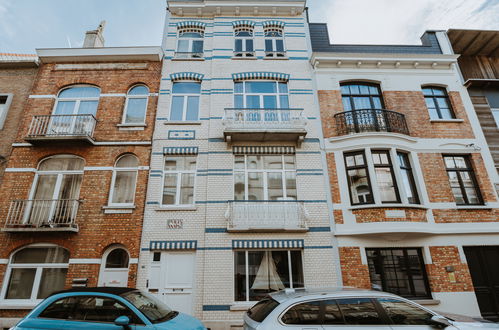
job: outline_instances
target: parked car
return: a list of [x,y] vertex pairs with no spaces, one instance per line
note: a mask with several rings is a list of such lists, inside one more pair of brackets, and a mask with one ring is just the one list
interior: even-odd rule
[[457,330],[474,329],[478,327],[482,329],[499,329],[499,324],[485,321],[469,320],[471,322],[461,322],[445,317],[409,300],[389,293],[348,288],[322,290],[290,289],[273,293],[256,304],[244,314],[244,330],[275,330],[282,329],[319,330],[366,329],[389,330],[399,330],[403,329],[420,330],[443,328]]
[[75,329],[142,329],[169,330],[174,329],[197,330],[205,330],[204,325],[197,319],[191,316],[174,311],[152,296],[137,289],[125,288],[84,288],[68,290],[56,293],[47,298],[36,307],[11,330],[58,329],[64,330]]

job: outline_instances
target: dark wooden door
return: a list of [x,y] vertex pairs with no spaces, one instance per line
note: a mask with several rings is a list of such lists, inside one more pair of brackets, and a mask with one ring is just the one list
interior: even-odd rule
[[484,318],[492,321],[499,322],[499,246],[487,246],[485,247],[464,247],[465,253],[475,289],[475,293],[477,298],[482,316]]

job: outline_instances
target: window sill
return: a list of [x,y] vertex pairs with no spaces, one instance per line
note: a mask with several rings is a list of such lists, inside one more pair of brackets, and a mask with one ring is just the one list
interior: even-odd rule
[[480,209],[487,210],[491,210],[494,208],[486,204],[480,205],[457,205],[456,203],[456,209],[461,210],[468,210],[466,209],[473,210]]
[[103,209],[105,214],[128,214],[133,213],[133,210],[137,207],[134,205],[126,205],[120,206],[106,205],[108,206],[103,206],[102,209]]
[[30,310],[37,306],[39,302],[36,302],[36,303],[16,304],[1,303],[0,306],[0,310],[17,310],[15,309],[22,310]]
[[432,299],[413,299],[415,300],[410,300],[412,301],[419,304],[424,306],[427,305],[438,305],[442,302],[440,300]]
[[118,124],[115,126],[117,126],[119,130],[127,130],[132,131],[137,130],[143,130],[148,126],[145,124]]
[[267,60],[289,60],[289,58],[287,57],[265,57],[262,59]]
[[195,211],[197,210],[197,206],[193,205],[188,205],[184,206],[162,206],[155,208],[155,211]]
[[463,123],[464,121],[464,119],[430,119],[430,123]]
[[257,57],[255,56],[251,57],[232,57],[232,60],[257,60]]
[[200,121],[168,121],[163,123],[165,124],[163,125],[200,125],[203,123]]
[[246,311],[255,305],[258,302],[234,302],[230,307],[230,311]]
[[170,60],[175,61],[205,61],[205,59],[203,58],[173,58]]
[[347,209],[352,210],[368,209],[389,208],[404,208],[419,209],[426,210],[429,208],[419,204],[395,204],[391,203],[389,204],[374,204],[358,205],[352,206]]

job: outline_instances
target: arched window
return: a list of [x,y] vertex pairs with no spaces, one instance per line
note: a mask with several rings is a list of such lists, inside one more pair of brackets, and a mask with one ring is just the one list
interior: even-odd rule
[[264,29],[265,43],[265,51],[266,57],[285,57],[286,55],[285,47],[284,42],[284,32],[282,27],[270,26]]
[[431,86],[426,86],[422,88],[422,89],[429,112],[430,116],[430,119],[454,119],[455,117],[446,89],[441,87]]
[[148,104],[149,88],[143,85],[138,85],[133,87],[128,91],[126,99],[123,120],[123,124],[129,125],[133,125],[138,124],[138,125],[145,124],[145,120],[147,107]]
[[21,303],[35,303],[47,297],[53,292],[64,289],[69,260],[69,253],[66,249],[55,246],[29,246],[16,252],[11,256],[6,273],[1,298],[5,301],[12,303],[20,302]]
[[133,206],[134,200],[139,162],[137,157],[131,154],[127,154],[120,157],[117,161],[113,170],[113,175],[110,194],[110,200],[109,204],[112,206]]
[[179,29],[178,36],[177,51],[175,55],[176,58],[203,58],[204,48],[204,29],[199,27],[187,27]]
[[255,57],[254,48],[254,39],[253,41],[254,32],[253,28],[249,26],[239,26],[234,29],[235,42],[234,55],[236,57]]
[[201,84],[198,82],[191,82],[181,81],[179,82],[174,82],[172,90],[172,102],[170,114],[170,121],[197,121],[199,114],[199,106],[201,90]]
[[108,269],[117,269],[128,268],[129,262],[129,256],[127,251],[121,248],[117,248],[113,250],[107,255],[105,267]]
[[128,284],[128,278],[130,258],[128,251],[122,245],[113,245],[103,254],[98,285],[106,287],[126,287]]
[[351,82],[347,83],[341,83],[342,102],[343,100],[344,111],[360,110],[371,109],[383,109],[384,105],[381,92],[379,85],[371,83],[359,82]]

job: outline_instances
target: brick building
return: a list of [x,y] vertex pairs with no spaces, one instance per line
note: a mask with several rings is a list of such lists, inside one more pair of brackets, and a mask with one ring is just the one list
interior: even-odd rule
[[476,246],[496,246],[499,236],[497,195],[493,185],[498,179],[492,158],[471,101],[461,81],[457,67],[457,57],[449,47],[445,32],[427,31],[422,38],[422,46],[335,45],[330,43],[326,24],[311,24],[312,62],[314,66],[329,170],[334,219],[333,233],[337,239],[344,285],[378,288],[416,300],[437,310],[498,319],[499,311],[481,310],[483,299],[489,299],[494,293],[492,286],[488,288],[491,295],[485,295],[477,287],[475,292],[470,271],[475,262]]
[[38,60],[36,55],[20,54],[0,53],[0,185],[2,180],[3,174],[11,151],[11,147],[17,135],[18,127],[20,123],[22,115],[22,111],[30,93],[38,68]]
[[15,319],[23,315],[54,290],[80,285],[135,286],[142,223],[152,138],[161,70],[162,53],[160,47],[103,48],[102,27],[96,30],[87,32],[85,48],[57,49],[37,49],[40,68],[24,108],[20,126],[5,173],[0,194],[0,247],[0,328],[11,326]]

